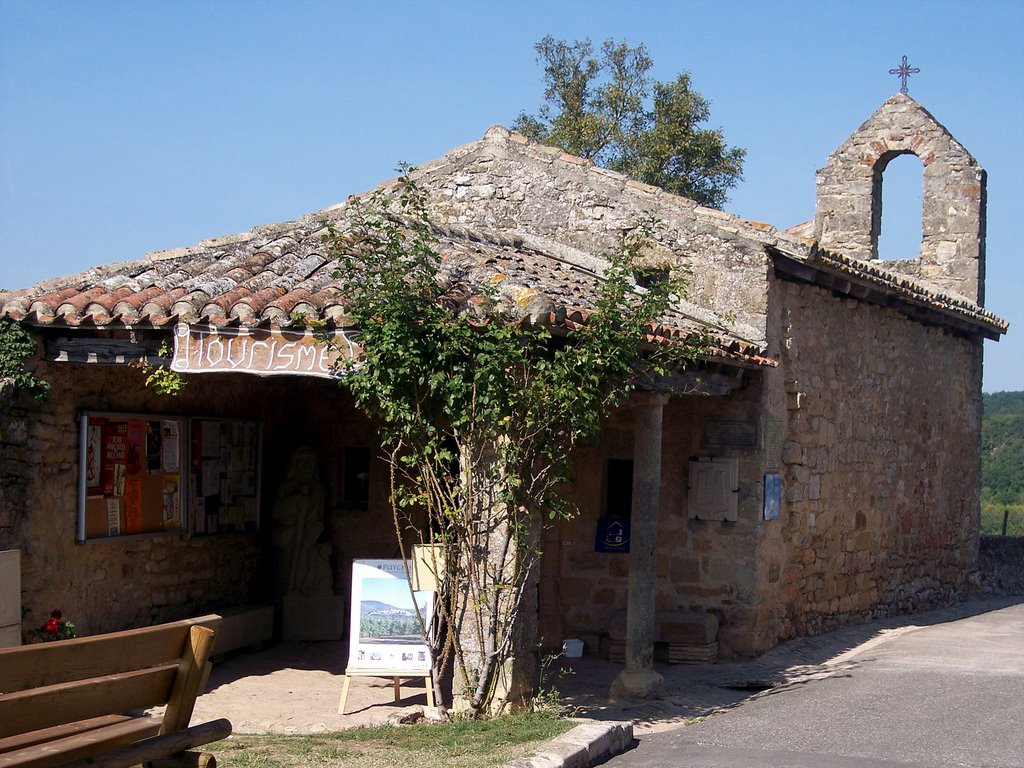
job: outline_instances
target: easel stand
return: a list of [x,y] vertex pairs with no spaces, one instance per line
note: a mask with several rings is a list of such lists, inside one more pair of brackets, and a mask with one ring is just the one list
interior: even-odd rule
[[401,700],[400,683],[402,678],[411,679],[424,679],[427,703],[427,707],[434,707],[434,695],[431,672],[427,670],[407,670],[369,669],[349,668],[344,672],[345,678],[338,713],[344,715],[351,681],[352,677],[375,677],[392,678],[394,689],[394,701],[397,702]]

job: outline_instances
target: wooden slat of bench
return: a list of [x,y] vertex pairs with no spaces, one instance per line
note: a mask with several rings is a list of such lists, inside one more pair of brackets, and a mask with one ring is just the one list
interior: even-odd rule
[[119,714],[167,702],[176,678],[179,664],[175,661],[151,669],[128,672],[42,687],[0,696],[0,738],[26,732],[109,714]]
[[188,635],[188,628],[197,624],[216,630],[221,621],[219,615],[207,616],[144,628],[49,643],[0,649],[0,694],[8,693],[48,685],[93,677],[100,671],[111,674],[156,665],[181,657]]
[[170,734],[151,737],[126,746],[116,748],[95,757],[76,760],[67,764],[62,768],[130,768],[139,764],[177,754],[201,745],[207,744],[229,737],[232,729],[230,721],[224,718],[196,725]]
[[50,768],[105,751],[111,748],[129,744],[157,734],[161,722],[154,718],[140,717],[88,730],[71,735],[0,754],[0,768]]
[[0,754],[31,746],[35,744],[69,736],[82,732],[120,723],[133,719],[130,715],[107,715],[57,726],[45,728],[0,739]]

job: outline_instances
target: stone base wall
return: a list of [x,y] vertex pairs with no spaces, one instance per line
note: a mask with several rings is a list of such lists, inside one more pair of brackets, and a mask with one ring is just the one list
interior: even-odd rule
[[[146,625],[246,603],[273,603],[270,522],[276,492],[286,474],[292,449],[307,444],[317,451],[327,505],[325,538],[335,546],[332,561],[335,594],[348,597],[352,558],[398,556],[387,502],[387,473],[379,463],[371,464],[371,502],[367,509],[345,509],[341,487],[345,446],[369,446],[375,455],[374,431],[335,382],[294,378],[265,379],[246,375],[203,374],[191,377],[181,395],[161,398],[143,385],[143,372],[127,366],[40,364],[39,374],[52,384],[47,401],[41,404],[22,394],[0,405],[0,549],[17,548],[22,552],[22,603],[29,611],[23,623],[24,630],[40,626],[56,607],[64,612],[84,635]],[[78,412],[82,410],[256,419],[264,426],[260,531],[187,537],[174,533],[75,542],[78,464]]]
[[770,375],[768,405],[788,418],[783,453],[783,511],[777,524],[765,526],[760,548],[769,625],[763,629],[778,640],[822,632],[875,617],[913,612],[963,599],[977,586],[981,397],[981,344],[906,319],[891,310],[850,299],[836,299],[822,288],[775,280],[772,285],[779,325],[782,366]]
[[980,589],[985,595],[1024,595],[1024,537],[1012,537],[982,536],[980,541],[979,566]]

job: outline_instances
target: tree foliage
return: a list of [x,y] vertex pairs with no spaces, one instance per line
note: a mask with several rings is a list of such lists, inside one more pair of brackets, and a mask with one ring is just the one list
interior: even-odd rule
[[590,39],[570,43],[547,36],[535,45],[538,62],[544,66],[545,100],[535,116],[521,112],[512,127],[535,141],[555,146],[646,183],[695,200],[706,206],[721,208],[727,200],[727,192],[741,180],[745,149],[727,146],[722,130],[700,127],[710,118],[710,102],[691,87],[690,73],[682,72],[669,82],[654,81],[650,75],[653,62],[644,44],[634,47],[610,39],[604,42],[596,56]]
[[562,336],[499,309],[490,285],[470,285],[468,276],[444,264],[428,216],[425,196],[404,167],[395,193],[377,193],[357,206],[346,229],[330,234],[347,320],[355,328],[363,356],[348,366],[345,381],[360,406],[375,419],[392,475],[392,502],[399,542],[429,545],[441,583],[434,615],[432,661],[437,675],[451,657],[471,714],[494,712],[499,678],[515,652],[520,603],[528,597],[538,552],[540,520],[572,513],[557,490],[567,478],[567,458],[573,446],[596,433],[602,420],[635,386],[638,363],[652,376],[691,361],[707,347],[703,335],[649,349],[650,324],[664,313],[682,287],[677,281],[664,281],[643,292],[636,288],[631,265],[640,241],[609,257],[601,289],[586,323]]
[[[151,364],[145,357],[139,365],[146,376],[144,384],[159,395],[170,396],[177,396],[184,388],[187,382],[182,374],[171,369],[167,363]],[[170,361],[173,355],[173,346],[168,340],[161,343],[157,355],[165,361]]]
[[982,449],[982,533],[1002,533],[1003,514],[1007,512],[1007,533],[1011,535],[1024,535],[1024,392],[1001,392],[983,395]]

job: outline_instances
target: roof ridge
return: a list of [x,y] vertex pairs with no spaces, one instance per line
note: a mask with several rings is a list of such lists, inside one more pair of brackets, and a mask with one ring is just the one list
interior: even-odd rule
[[[637,180],[622,173],[596,165],[592,160],[568,153],[558,147],[544,144],[497,124],[490,127],[480,141],[465,145],[454,151],[463,151],[479,145],[502,142],[516,145],[530,152],[548,157],[553,162],[559,162],[584,169],[587,173],[623,183],[623,190],[634,196],[655,198],[661,203],[668,203],[677,208],[686,210],[699,217],[726,222],[737,223],[750,229],[746,234],[763,243],[772,244],[776,238],[798,246],[803,244],[802,239],[788,235],[773,225],[744,218],[725,210],[704,206],[692,199]],[[453,153],[446,153],[446,157]]]

